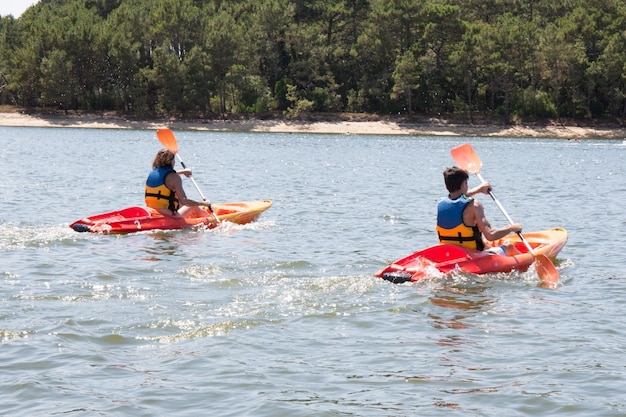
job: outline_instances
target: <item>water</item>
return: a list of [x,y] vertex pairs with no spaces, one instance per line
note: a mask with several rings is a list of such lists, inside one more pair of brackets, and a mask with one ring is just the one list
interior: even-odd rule
[[[179,151],[205,195],[215,202],[272,199],[275,205],[253,224],[202,231],[150,232],[119,236],[74,233],[67,224],[81,217],[141,203],[144,181],[159,144],[154,131],[2,127],[0,160],[5,168],[0,190],[0,242],[2,285],[0,300],[0,415],[15,416],[89,415],[108,416],[505,416],[622,416],[626,414],[625,373],[626,262],[620,249],[626,222],[621,203],[626,192],[623,158],[626,150],[622,141],[585,141],[577,144],[555,139],[521,139],[177,132]],[[513,219],[530,231],[563,226],[571,235],[557,262],[561,280],[557,291],[542,289],[534,271],[486,277],[466,276],[435,277],[425,282],[397,285],[372,277],[376,271],[393,260],[435,243],[434,221],[436,201],[445,193],[441,172],[453,163],[448,150],[469,141],[483,161],[482,172]],[[487,196],[481,197],[494,227],[507,222]],[[198,197],[192,183],[184,181],[189,196]]]

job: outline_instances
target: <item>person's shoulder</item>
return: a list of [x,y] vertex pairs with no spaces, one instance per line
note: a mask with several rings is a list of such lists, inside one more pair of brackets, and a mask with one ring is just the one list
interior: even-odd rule
[[463,202],[466,204],[471,204],[474,199],[474,198],[470,196],[467,194],[463,194],[457,199],[459,202]]
[[467,207],[471,207],[476,205],[477,204],[481,204],[473,197],[471,197],[467,195],[464,195],[463,198],[465,200],[465,204]]
[[[175,170],[172,169],[165,174],[165,181],[168,183],[175,183],[177,184],[182,182],[180,177]],[[177,175],[172,175],[172,174],[176,174]]]

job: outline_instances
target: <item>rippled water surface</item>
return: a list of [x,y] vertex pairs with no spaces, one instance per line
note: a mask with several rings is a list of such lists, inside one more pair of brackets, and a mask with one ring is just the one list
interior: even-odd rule
[[[204,231],[146,232],[121,236],[75,233],[67,225],[80,217],[143,203],[143,183],[159,145],[154,131],[0,127],[0,161],[5,168],[0,188],[0,244],[2,284],[0,295],[0,414],[15,416],[91,415],[106,416],[505,416],[621,416],[626,415],[625,366],[626,264],[621,248],[626,225],[622,202],[626,194],[623,141],[587,141],[575,144],[562,140],[192,132],[177,132],[179,151],[205,195],[215,202],[273,199],[275,205],[255,223]],[[385,264],[435,243],[434,220],[436,203],[445,193],[441,172],[453,163],[449,149],[469,141],[483,161],[482,172],[512,217],[529,231],[564,226],[570,237],[557,262],[562,281],[556,291],[540,288],[535,272],[490,276],[455,275],[395,286],[372,275]],[[494,226],[507,222],[487,196],[481,197]],[[189,180],[184,180],[189,196],[199,197]]]

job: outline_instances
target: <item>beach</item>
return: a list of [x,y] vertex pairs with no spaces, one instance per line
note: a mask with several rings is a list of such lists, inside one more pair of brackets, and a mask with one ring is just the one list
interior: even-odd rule
[[62,112],[52,112],[0,111],[0,126],[31,127],[62,127],[132,129],[157,129],[166,127],[175,130],[235,131],[289,133],[367,134],[382,135],[437,136],[550,138],[575,140],[586,139],[617,139],[622,140],[626,138],[626,128],[615,123],[567,123],[552,121],[508,124],[491,122],[468,123],[431,118],[386,117],[373,115],[353,115],[315,116],[293,120],[282,118],[243,118],[232,120],[185,120],[161,119],[139,120],[123,117],[113,114],[66,114]]

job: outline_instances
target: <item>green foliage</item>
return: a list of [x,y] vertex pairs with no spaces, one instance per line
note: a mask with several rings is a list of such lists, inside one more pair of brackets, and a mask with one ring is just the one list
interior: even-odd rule
[[159,114],[212,117],[236,113],[260,113],[280,111],[293,118],[308,112],[372,112],[379,113],[418,112],[424,114],[499,114],[508,118],[561,117],[587,118],[606,117],[626,119],[626,6],[622,0],[583,1],[511,0],[226,0],[215,1],[175,0],[68,0],[39,2],[16,20],[10,16],[0,18],[0,104],[82,110],[114,110],[138,116]]
[[391,93],[391,98],[395,100],[406,98],[407,102],[407,108],[409,114],[412,110],[412,101],[413,91],[419,87],[418,83],[420,74],[418,67],[418,63],[412,51],[408,51],[397,58],[395,70],[392,75],[394,82]]
[[295,118],[299,117],[302,113],[311,111],[315,103],[312,101],[305,98],[302,94],[298,92],[296,85],[287,85],[287,92],[286,96],[288,101],[291,102],[291,106],[284,112],[285,116],[289,118]]

